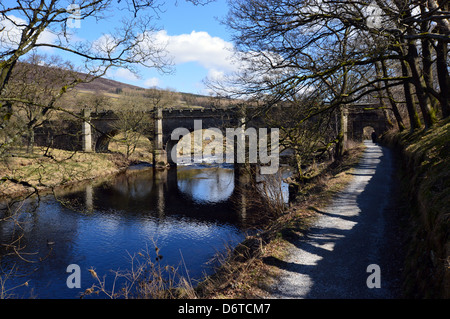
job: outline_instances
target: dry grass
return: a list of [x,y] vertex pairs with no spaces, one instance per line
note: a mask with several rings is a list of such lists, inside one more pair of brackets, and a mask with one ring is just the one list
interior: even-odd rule
[[[196,299],[197,295],[189,279],[182,275],[182,271],[172,266],[162,266],[160,263],[162,257],[156,243],[154,243],[154,253],[147,248],[134,255],[130,255],[130,269],[123,271],[114,271],[114,277],[109,279],[112,283],[112,288],[107,288],[107,276],[100,277],[92,267],[89,271],[94,280],[93,285],[82,293],[81,298],[87,298],[92,295],[97,296],[106,297],[110,299]],[[118,283],[120,279],[122,283],[119,287]]]
[[151,163],[153,159],[153,153],[152,155],[153,146],[151,141],[146,137],[136,133],[135,140],[127,144],[126,139],[124,133],[119,133],[110,141],[109,145],[108,150],[112,152],[117,152],[127,156],[127,150],[129,154],[128,159],[136,162],[143,161]]
[[0,162],[0,175],[2,178],[0,185],[0,198],[8,198],[21,196],[37,190],[42,191],[47,190],[60,185],[69,185],[80,181],[107,176],[118,172],[130,163],[119,154],[103,154],[65,151],[56,149],[36,148],[34,154],[27,154],[24,149],[18,149],[13,151],[14,155],[3,158]]

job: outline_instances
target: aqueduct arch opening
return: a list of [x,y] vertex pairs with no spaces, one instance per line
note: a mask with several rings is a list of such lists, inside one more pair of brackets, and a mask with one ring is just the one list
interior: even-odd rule
[[[201,128],[190,131],[186,129],[183,135],[177,136],[177,132],[175,131],[174,139],[169,139],[165,144],[165,149],[167,153],[167,159],[169,164],[180,163],[190,163],[194,160],[204,162],[205,158],[224,153],[223,149],[224,147],[224,133],[222,130],[215,128]],[[183,129],[179,131],[182,133]]]
[[364,129],[370,127],[373,129],[378,136],[383,133],[389,128],[387,120],[383,110],[372,105],[359,105],[348,108],[347,115],[347,138],[356,141],[363,141],[365,137]]

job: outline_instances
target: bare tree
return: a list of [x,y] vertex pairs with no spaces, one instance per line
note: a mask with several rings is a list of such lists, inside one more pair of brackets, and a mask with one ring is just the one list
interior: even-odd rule
[[23,132],[27,137],[27,152],[32,153],[34,144],[34,132],[35,128],[41,125],[51,114],[54,110],[50,108],[44,107],[52,103],[55,98],[59,93],[61,82],[68,82],[77,77],[77,75],[72,64],[56,56],[49,57],[32,52],[25,61],[17,64],[11,76],[8,87],[5,91],[4,97],[14,99],[15,103],[11,106],[13,111],[10,121],[18,124],[18,131],[12,133],[12,137],[16,135],[20,137],[18,133]]
[[149,101],[149,106],[151,109],[162,108],[175,107],[179,100],[179,94],[175,90],[167,89],[163,90],[153,87],[154,88],[147,89],[144,95]]
[[141,138],[145,138],[153,128],[152,114],[148,111],[148,104],[145,97],[136,95],[137,96],[125,96],[116,101],[114,112],[118,119],[115,123],[115,133],[119,134],[120,138],[112,137],[118,143],[125,146],[125,154],[128,159],[133,154]]
[[[138,75],[138,66],[155,68],[162,72],[170,70],[171,60],[166,54],[165,45],[155,40],[155,20],[161,12],[162,3],[157,0],[17,0],[0,3],[0,157],[11,155],[8,150],[28,131],[30,146],[32,142],[32,129],[38,125],[54,111],[62,112],[80,118],[71,106],[63,105],[60,100],[70,91],[80,83],[89,82],[104,75],[110,68],[124,68]],[[105,21],[113,10],[120,10],[123,18],[113,24],[111,30],[94,41],[78,40],[71,28],[73,23],[82,25],[93,20],[100,22]],[[41,49],[50,49],[57,55],[62,53],[71,61],[80,61],[76,68],[69,64],[62,65],[62,61],[41,59],[31,53]],[[24,201],[20,201],[12,210],[9,203],[0,207],[0,222],[17,219]],[[22,247],[20,240],[23,235],[23,228],[17,222],[18,237],[1,245],[2,249],[6,247],[21,258],[20,251]],[[34,194],[39,194],[38,189],[26,181],[17,179],[13,176],[1,176],[0,183],[9,182],[35,188]],[[2,298],[5,292],[3,274],[0,278],[0,294]],[[205,3],[209,0],[191,0],[195,4]]]
[[[268,107],[284,99],[293,92],[310,92],[321,86],[320,81],[328,86],[329,99],[324,99],[324,109],[336,108],[369,97],[372,93],[395,87],[403,87],[405,100],[412,128],[421,127],[415,110],[417,105],[424,123],[429,128],[438,119],[434,105],[440,104],[440,110],[443,117],[448,116],[448,59],[445,55],[449,40],[448,25],[448,1],[389,1],[381,0],[373,1],[371,5],[367,2],[308,0],[284,0],[280,1],[264,0],[242,0],[230,2],[231,9],[225,24],[234,31],[234,39],[238,52],[237,57],[244,62],[242,69],[215,88],[236,96],[246,96],[265,100]],[[376,72],[375,64],[382,61],[402,71],[394,76],[388,72]],[[432,73],[434,64],[440,80],[436,81]],[[402,122],[401,113],[396,113],[397,122]],[[351,77],[359,80],[348,86]],[[337,83],[340,87],[339,92],[335,90]],[[393,113],[396,108],[391,104]],[[330,81],[334,78],[340,81]]]
[[[18,102],[36,106],[42,108],[41,113],[46,113],[50,110],[58,108],[55,104],[64,94],[79,83],[89,81],[105,74],[108,69],[114,67],[126,68],[133,72],[137,72],[136,65],[156,68],[164,72],[170,64],[170,60],[166,57],[163,44],[158,45],[153,37],[155,29],[152,24],[155,13],[159,10],[160,4],[152,0],[126,0],[122,1],[110,0],[84,0],[74,1],[44,0],[40,1],[30,0],[20,0],[9,7],[2,3],[0,5],[0,36],[1,40],[0,51],[0,90],[1,114],[0,125],[3,129],[11,126],[11,119],[14,111],[13,104]],[[51,99],[42,104],[21,96],[11,96],[9,88],[14,69],[18,66],[19,61],[25,58],[31,51],[40,48],[50,48],[82,59],[83,65],[79,74],[68,81],[61,80],[59,88]],[[104,20],[109,10],[122,10],[129,13],[110,33],[102,36],[95,41],[74,41],[70,27],[74,17],[74,7],[77,13],[76,20],[81,24],[90,19]],[[2,142],[2,147],[11,143],[14,131],[21,132],[11,127],[11,136]]]
[[334,112],[319,113],[319,115],[311,116],[315,111],[320,109],[320,101],[316,100],[306,99],[303,97],[298,97],[283,106],[276,107],[268,111],[265,120],[266,124],[271,127],[278,127],[280,130],[280,145],[282,150],[289,150],[293,152],[294,167],[297,173],[294,177],[300,181],[304,180],[306,177],[304,168],[310,168],[324,154],[330,154],[336,142],[334,138]]
[[99,112],[103,110],[108,109],[112,103],[111,98],[108,97],[103,93],[97,90],[96,91],[91,93],[87,93],[81,96],[78,93],[77,99],[77,103],[81,109],[85,108],[91,110],[95,112]]

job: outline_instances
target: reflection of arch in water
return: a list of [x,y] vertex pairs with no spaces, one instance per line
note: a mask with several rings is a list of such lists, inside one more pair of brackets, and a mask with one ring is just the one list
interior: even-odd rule
[[[235,170],[221,167],[208,169],[194,169],[190,166],[176,169],[158,170],[151,168],[137,171],[119,175],[119,178],[93,189],[91,193],[87,194],[86,207],[102,207],[102,213],[116,215],[121,211],[129,215],[137,216],[144,219],[158,217],[159,222],[166,218],[186,218],[200,223],[207,222],[230,224],[245,228],[248,222],[254,222],[263,217],[257,212],[249,211],[247,206],[247,193],[243,192],[246,181],[245,175],[235,175]],[[216,188],[214,197],[202,196],[196,191],[208,188],[212,182]],[[143,193],[137,192],[132,197],[128,191],[143,190]],[[191,184],[183,183],[191,176],[193,180]],[[220,171],[224,174],[216,177],[212,177]]]
[[184,167],[182,168],[178,168],[177,173],[177,186],[180,192],[192,198],[193,201],[201,203],[216,203],[228,200],[233,194],[235,188],[234,181],[234,174],[233,170],[216,167],[197,169],[199,168],[192,168]]
[[[236,190],[234,186],[234,173],[232,169],[225,169],[230,175],[231,181],[225,177],[222,181],[225,188],[227,187],[226,182],[229,183],[230,196],[226,195],[226,199],[218,201],[207,201],[204,197],[200,198],[193,197],[191,193],[184,189],[183,180],[187,180],[191,174],[195,179],[197,172],[189,166],[184,169],[179,168],[160,171],[166,177],[162,180],[162,184],[154,188],[153,194],[158,194],[157,202],[164,202],[164,210],[167,217],[175,215],[180,216],[202,222],[224,223],[229,224],[242,225],[242,218],[234,206],[234,198],[236,194]],[[163,185],[164,192],[155,192]],[[178,183],[178,176],[180,176],[181,183]],[[214,167],[210,172],[214,174]],[[199,178],[199,180],[206,181],[206,179]],[[196,177],[202,177],[200,173]]]

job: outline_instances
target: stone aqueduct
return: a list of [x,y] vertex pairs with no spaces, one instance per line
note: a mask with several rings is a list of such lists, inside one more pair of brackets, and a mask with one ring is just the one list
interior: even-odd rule
[[[215,108],[185,109],[167,109],[149,112],[155,128],[145,134],[154,143],[154,161],[170,162],[170,156],[168,159],[166,154],[170,154],[171,148],[175,146],[177,141],[171,141],[171,134],[174,129],[182,127],[194,132],[194,120],[202,120],[202,125],[204,129],[212,127],[218,128],[223,131],[228,127],[237,127],[246,122],[246,127],[250,127],[254,124],[258,126],[260,120],[256,117],[251,120],[242,116],[238,108],[219,109]],[[84,110],[81,117],[90,121],[76,124],[66,128],[66,134],[55,135],[49,127],[43,127],[36,134],[38,144],[49,144],[49,138],[56,141],[53,146],[64,149],[75,149],[90,152],[104,152],[108,150],[109,140],[119,132],[115,123],[120,119],[113,111],[91,112]],[[349,106],[344,113],[346,118],[344,131],[345,135],[344,139],[349,139],[362,142],[364,128],[370,126],[379,134],[387,130],[388,126],[384,112],[373,105],[360,105]]]

